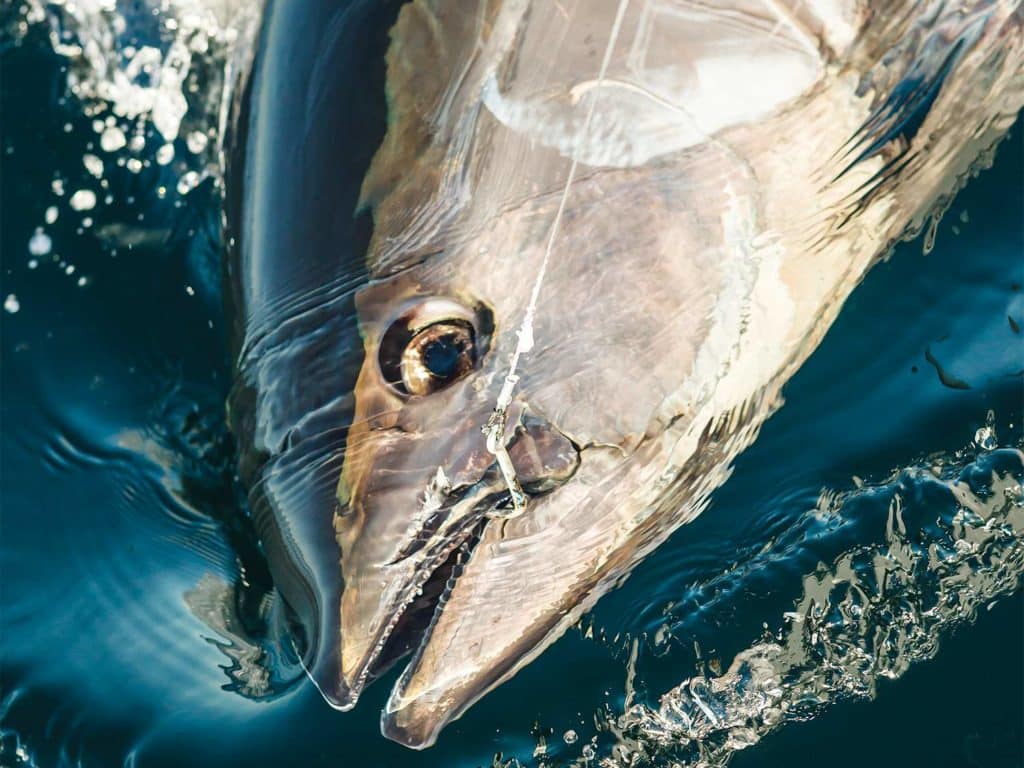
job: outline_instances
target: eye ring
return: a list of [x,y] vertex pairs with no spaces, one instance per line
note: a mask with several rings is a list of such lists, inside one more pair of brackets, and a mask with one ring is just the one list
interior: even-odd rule
[[491,329],[490,312],[481,306],[470,309],[449,299],[429,298],[406,310],[388,329],[381,338],[378,357],[379,371],[386,382],[398,395],[418,397],[429,395],[444,389],[473,371],[485,353]]

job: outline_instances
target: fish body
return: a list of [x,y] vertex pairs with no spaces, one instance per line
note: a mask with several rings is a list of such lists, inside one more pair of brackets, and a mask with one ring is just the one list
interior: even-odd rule
[[1022,9],[1016,2],[732,2],[714,5],[686,0],[417,0],[403,4],[268,1],[257,55],[235,117],[228,213],[238,375],[230,406],[253,510],[276,584],[300,628],[305,667],[328,701],[344,710],[393,662],[412,653],[381,718],[384,735],[413,747],[429,746],[448,722],[543,651],[681,525],[700,513],[740,452],[781,401],[781,388],[818,344],[854,287],[895,242],[934,217],[1012,124],[1024,101]]

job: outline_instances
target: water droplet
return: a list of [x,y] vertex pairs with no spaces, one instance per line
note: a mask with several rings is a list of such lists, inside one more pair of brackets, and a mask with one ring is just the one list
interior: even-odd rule
[[995,428],[995,416],[994,411],[989,410],[986,419],[986,424],[977,430],[974,437],[974,441],[978,448],[988,451],[998,448],[998,437]]
[[69,203],[72,209],[79,211],[90,210],[95,207],[96,201],[96,196],[93,191],[86,189],[82,189],[75,192],[70,199]]
[[100,144],[103,150],[107,152],[114,152],[122,148],[126,145],[126,139],[123,132],[120,128],[115,125],[105,129],[102,134],[100,140]]
[[197,186],[199,182],[199,175],[194,171],[189,171],[180,179],[177,186],[177,190],[179,194],[184,195],[188,194],[191,190]]
[[539,736],[533,754],[533,758],[540,758],[545,756],[547,752],[547,746],[545,736]]
[[48,254],[52,247],[52,239],[38,227],[31,237],[28,245],[29,253],[34,256],[44,256]]
[[205,34],[198,34],[191,40],[190,47],[193,52],[200,54],[205,54],[209,49],[209,40]]
[[174,159],[174,144],[166,143],[158,149],[156,156],[156,162],[161,166],[167,165]]
[[91,154],[87,154],[83,156],[83,164],[89,173],[96,178],[100,178],[103,176],[104,168],[103,161],[98,157]]
[[201,153],[206,147],[209,139],[205,133],[199,131],[195,131],[189,134],[186,141],[189,151],[195,154]]
[[20,309],[20,303],[16,295],[12,293],[7,296],[4,302],[4,308],[7,312],[12,314],[17,313]]
[[563,736],[563,740],[567,745],[571,745],[577,742],[578,738],[577,734],[574,730],[570,729],[565,732]]

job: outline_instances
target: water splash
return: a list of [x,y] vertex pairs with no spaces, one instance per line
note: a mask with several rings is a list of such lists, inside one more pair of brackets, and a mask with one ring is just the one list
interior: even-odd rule
[[[108,248],[131,247],[141,232],[156,226],[145,222],[152,206],[169,212],[181,207],[183,198],[208,180],[219,190],[222,183],[222,140],[233,86],[252,52],[261,4],[239,0],[19,0],[0,19],[0,34],[14,45],[44,40],[63,63],[65,90],[58,103],[70,106],[64,131],[80,142],[81,165],[55,168],[50,200],[41,200],[38,236],[27,246],[33,269],[51,260],[64,271],[75,266],[63,261],[57,250],[71,245],[60,233],[45,229],[61,218],[62,226],[80,235],[97,223],[97,234]],[[132,214],[122,224],[104,221],[126,210]],[[84,286],[89,278],[75,274],[72,279]],[[143,185],[131,183],[131,176],[145,176]],[[124,231],[124,240],[113,235]]]
[[[87,115],[99,118],[108,113],[114,120],[100,120],[94,125],[104,152],[116,152],[127,145],[137,152],[144,144],[139,124],[151,123],[165,143],[178,139],[183,126],[199,128],[200,136],[211,128],[209,117],[220,113],[237,45],[250,46],[259,4],[240,0],[146,0],[137,3],[124,0],[25,0],[17,30],[26,35],[31,25],[45,25],[54,52],[68,59],[67,90],[81,102]],[[187,149],[205,150],[207,142],[188,134]]]
[[[16,768],[36,768],[37,764],[29,747],[23,740],[21,735],[14,729],[0,727],[0,765]],[[0,723],[3,723],[11,706],[20,695],[20,691],[15,689],[5,692],[0,702]]]
[[812,516],[829,521],[825,537],[837,537],[853,515],[863,513],[863,504],[887,501],[887,513],[874,543],[859,538],[829,564],[822,563],[803,579],[802,593],[776,635],[766,635],[738,654],[723,675],[699,674],[685,680],[662,696],[657,705],[634,703],[618,716],[605,718],[604,729],[612,742],[597,764],[584,754],[577,763],[611,768],[661,765],[713,767],[726,765],[733,754],[752,745],[787,722],[807,719],[839,701],[874,697],[881,680],[900,678],[913,664],[936,656],[942,638],[958,627],[972,622],[979,610],[1019,589],[1024,579],[1024,455],[1018,447],[993,449],[986,439],[977,454],[937,455],[904,469],[877,485],[864,485],[841,494],[824,493]]

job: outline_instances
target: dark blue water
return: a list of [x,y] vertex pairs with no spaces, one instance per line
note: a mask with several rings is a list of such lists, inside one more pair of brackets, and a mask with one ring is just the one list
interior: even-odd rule
[[[181,197],[174,168],[113,169],[103,190],[80,160],[96,133],[76,102],[65,98],[64,63],[39,34],[5,42],[1,51],[0,296],[17,298],[2,314],[0,501],[0,766],[235,766],[491,766],[497,755],[531,765],[539,735],[546,739],[549,766],[578,755],[593,735],[608,739],[594,713],[622,711],[630,651],[636,649],[637,697],[648,704],[695,672],[724,666],[766,632],[779,631],[808,574],[883,529],[891,496],[884,481],[894,469],[927,465],[928,455],[958,456],[992,412],[1000,446],[1021,444],[1024,285],[1024,150],[1017,134],[1003,143],[993,168],[970,183],[941,222],[933,251],[924,256],[921,241],[902,245],[858,287],[824,342],[786,389],[786,406],[771,419],[703,517],[682,529],[574,631],[443,733],[435,749],[412,753],[379,737],[378,716],[391,682],[374,685],[351,714],[336,713],[304,682],[269,700],[245,696],[253,668],[251,653],[224,624],[219,585],[242,581],[258,593],[267,580],[234,480],[234,449],[222,411],[230,377],[220,296],[218,195],[212,181]],[[874,700],[853,697],[816,710],[735,756],[734,766],[1020,766],[1024,760],[1024,604],[1018,587],[938,636],[939,651],[894,680],[880,680]],[[30,268],[29,241],[52,203],[55,176],[67,189],[96,188],[102,202],[86,213],[61,205],[57,221],[45,227],[53,247]],[[843,536],[807,525],[822,488],[851,493],[855,475],[880,488],[846,504]],[[935,516],[928,494],[912,483],[902,488],[920,514]],[[799,545],[784,544],[793,531],[802,531]],[[569,728],[579,735],[573,746],[562,740]]]

